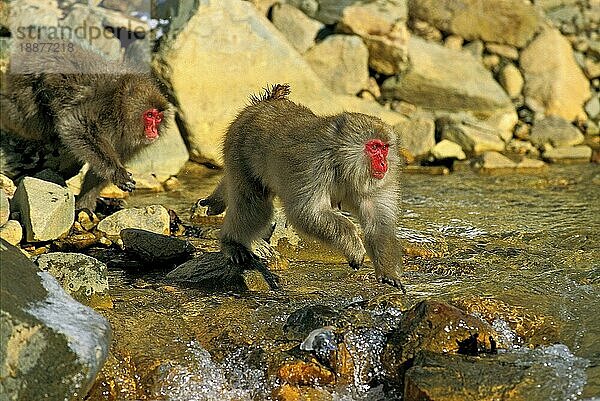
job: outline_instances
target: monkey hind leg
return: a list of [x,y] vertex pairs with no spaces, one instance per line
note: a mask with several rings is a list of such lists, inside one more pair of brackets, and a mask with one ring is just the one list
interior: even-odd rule
[[79,194],[76,200],[76,209],[87,209],[94,211],[96,207],[96,201],[102,189],[108,182],[107,180],[97,175],[90,169],[86,174]]
[[251,243],[262,235],[269,227],[272,217],[273,212],[272,197],[261,188],[251,188],[246,184],[242,184],[237,187],[234,192],[229,193],[228,200],[228,213],[226,214],[220,236],[221,242],[221,251],[235,263],[245,263],[257,257],[250,250]]
[[224,212],[227,206],[226,200],[225,185],[224,180],[221,181],[211,195],[203,199],[199,199],[193,207],[192,212],[194,212],[199,207],[207,207],[206,214],[210,216],[220,214]]

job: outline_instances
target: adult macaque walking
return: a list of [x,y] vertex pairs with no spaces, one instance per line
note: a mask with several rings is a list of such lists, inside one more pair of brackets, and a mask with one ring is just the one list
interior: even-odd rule
[[48,141],[60,140],[72,155],[82,163],[89,163],[90,167],[77,200],[77,207],[94,209],[99,191],[108,182],[112,182],[123,191],[132,191],[135,187],[135,182],[124,166],[125,162],[144,146],[153,142],[160,136],[164,127],[163,119],[168,103],[149,74],[139,71],[124,63],[109,60],[97,51],[70,43],[57,52],[40,52],[33,57],[15,60],[17,67],[10,70],[2,78],[2,86],[0,92],[0,128],[28,139]]
[[[273,211],[273,199],[276,195],[282,200],[287,218],[295,228],[341,250],[353,268],[362,266],[366,253],[373,262],[378,280],[401,288],[401,249],[396,237],[398,153],[393,128],[377,118],[357,113],[346,113],[325,117],[316,116],[310,109],[286,99],[290,91],[288,85],[275,85],[260,96],[253,96],[250,104],[235,119],[226,133],[224,144],[224,178],[208,198],[197,201],[199,206],[208,206],[208,215],[218,214],[228,209],[220,235],[222,252],[236,263],[243,263],[254,256],[249,249],[252,241],[260,237],[269,227]],[[337,210],[338,205],[354,214],[360,222],[364,233],[364,245],[354,224]]]

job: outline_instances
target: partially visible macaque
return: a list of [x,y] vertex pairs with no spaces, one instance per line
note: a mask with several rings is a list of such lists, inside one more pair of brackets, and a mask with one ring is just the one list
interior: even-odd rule
[[[198,200],[197,206],[207,206],[208,215],[219,214],[228,208],[220,235],[221,251],[235,263],[244,263],[254,256],[249,249],[252,241],[260,237],[269,227],[272,217],[274,196],[280,197],[287,218],[295,228],[341,250],[353,268],[362,266],[366,253],[373,262],[378,280],[401,288],[401,248],[396,236],[396,227],[398,200],[397,181],[399,159],[394,129],[377,118],[357,113],[346,113],[325,117],[316,116],[310,109],[286,99],[290,88],[286,85],[275,85],[259,97],[253,96],[250,104],[235,119],[226,133],[223,152],[224,160],[224,178],[209,198]],[[364,246],[355,225],[338,210],[339,205],[358,218],[364,232]]]
[[99,191],[106,183],[112,182],[123,191],[131,191],[136,187],[131,175],[124,167],[124,163],[143,147],[155,141],[164,130],[164,119],[168,104],[149,73],[142,72],[125,63],[111,61],[97,51],[70,43],[70,51],[42,52],[28,59],[19,60],[18,69],[8,71],[2,78],[2,86],[0,90],[0,129],[30,139],[52,141],[59,140],[80,163],[89,163],[90,167],[77,200],[77,207],[94,209]]

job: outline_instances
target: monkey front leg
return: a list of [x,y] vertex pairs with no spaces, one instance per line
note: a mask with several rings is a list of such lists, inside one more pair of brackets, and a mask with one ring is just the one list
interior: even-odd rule
[[374,265],[376,277],[380,281],[402,289],[405,293],[405,290],[401,282],[402,270],[402,252],[400,243],[396,235],[396,214],[395,210],[396,204],[395,200],[388,199],[381,202],[374,201],[370,199],[364,199],[360,205],[359,212],[359,217],[364,233],[366,250]]
[[96,176],[112,182],[120,189],[124,191],[131,192],[135,187],[135,182],[132,178],[132,175],[124,168],[119,154],[112,143],[108,139],[97,134],[90,126],[91,124],[85,124],[78,123],[74,125],[72,120],[60,119],[57,125],[60,138],[63,143],[79,160],[90,164],[90,170],[94,172]]
[[357,269],[363,264],[366,252],[356,227],[351,221],[329,207],[330,202],[320,202],[300,201],[295,203],[290,207],[289,203],[284,202],[287,216],[293,226],[309,235],[314,237],[329,245],[341,250],[352,268]]

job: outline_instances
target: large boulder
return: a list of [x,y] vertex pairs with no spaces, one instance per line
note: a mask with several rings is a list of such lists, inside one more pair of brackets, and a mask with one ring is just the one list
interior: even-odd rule
[[410,17],[426,21],[442,31],[456,34],[468,40],[480,39],[486,41],[507,44],[519,47],[525,46],[537,30],[540,22],[540,18],[534,7],[530,3],[519,0],[499,0],[495,1],[481,0],[408,0]]
[[69,296],[49,273],[41,271],[16,248],[0,239],[0,292],[2,299],[0,306],[0,390],[2,400],[81,400],[86,394],[107,357],[112,331],[107,320],[92,309],[78,303]]
[[569,121],[585,117],[583,107],[586,101],[591,95],[588,81],[577,64],[569,41],[556,29],[546,29],[541,33],[521,52],[520,61],[521,69],[524,74],[525,81],[524,94],[529,101],[537,104],[544,108],[546,115],[557,115]]
[[342,15],[337,27],[341,31],[355,34],[361,37],[368,47],[369,53],[369,64],[372,69],[383,74],[392,75],[397,73],[404,69],[408,61],[407,48],[409,33],[406,27],[407,9],[405,0],[377,0],[368,2],[358,1],[342,9]]
[[536,121],[533,126],[531,134],[529,138],[530,142],[539,147],[541,147],[546,144],[550,144],[554,147],[567,147],[581,144],[584,140],[584,135],[573,125],[562,118],[555,116],[552,116]]
[[512,109],[511,101],[500,85],[493,78],[490,73],[469,53],[446,48],[437,44],[427,42],[417,37],[411,37],[409,41],[408,50],[411,66],[407,72],[398,76],[389,78],[383,82],[382,91],[384,97],[407,101],[427,109],[458,111],[472,111],[482,115],[490,115],[499,110]]
[[167,209],[160,205],[151,205],[141,208],[123,209],[107,217],[98,223],[96,229],[107,237],[112,240],[120,239],[121,231],[128,228],[134,228],[160,234],[168,235],[170,232],[170,217]]
[[350,35],[330,35],[321,42],[317,44],[305,53],[305,58],[320,78],[334,91],[338,93],[354,95],[367,87],[369,78],[368,67],[368,61],[369,53],[366,46],[358,36]]
[[187,24],[178,34],[165,41],[154,66],[173,92],[179,110],[180,116],[185,124],[192,158],[196,160],[220,164],[220,141],[228,125],[246,104],[249,96],[268,84],[289,83],[292,89],[291,100],[301,103],[323,114],[337,113],[344,110],[361,112],[377,115],[390,124],[394,124],[403,118],[397,113],[387,111],[377,104],[366,102],[351,96],[335,95],[324,85],[308,64],[277,29],[248,2],[235,0],[225,0],[217,2],[203,2]]
[[75,209],[74,194],[66,188],[56,184],[31,177],[25,177],[19,185],[12,201],[12,207],[20,213],[21,221],[24,225],[27,241],[32,242],[48,241],[53,240],[68,232],[74,221]]

